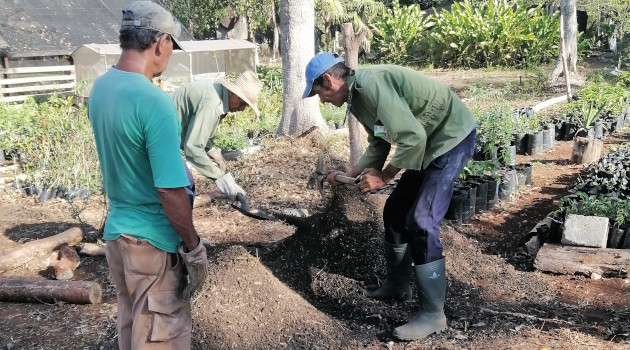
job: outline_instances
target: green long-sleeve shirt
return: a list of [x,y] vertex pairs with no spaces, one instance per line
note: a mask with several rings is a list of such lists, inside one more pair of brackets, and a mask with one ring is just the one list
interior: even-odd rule
[[[348,84],[350,91],[350,110],[364,127],[368,134],[369,145],[358,164],[360,168],[371,168],[382,169],[393,144],[397,146],[391,161],[392,166],[403,169],[425,169],[430,162],[453,148],[473,130],[475,123],[474,117],[454,92],[447,86],[410,68],[392,65],[378,65],[355,69],[355,74],[348,77]],[[382,138],[374,135],[374,128],[376,124],[386,127],[386,135]]]
[[221,84],[206,80],[199,80],[184,85],[171,94],[177,109],[182,128],[180,147],[184,152],[185,158],[198,170],[205,176],[215,180],[224,174],[216,163],[211,160],[206,153],[206,149],[212,148],[212,140],[220,122],[229,111],[228,92]]

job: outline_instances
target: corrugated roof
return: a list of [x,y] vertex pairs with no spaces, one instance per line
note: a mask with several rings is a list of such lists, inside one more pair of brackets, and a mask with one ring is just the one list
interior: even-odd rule
[[[60,55],[70,55],[74,50],[82,45],[91,43],[108,44],[118,44],[118,32],[122,16],[122,10],[130,0],[0,0],[0,56],[21,57]],[[192,40],[192,36],[183,28],[180,40]],[[151,0],[157,3],[161,2],[157,0]]]

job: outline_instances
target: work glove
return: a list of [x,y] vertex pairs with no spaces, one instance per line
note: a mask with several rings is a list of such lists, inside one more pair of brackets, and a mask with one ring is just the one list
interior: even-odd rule
[[215,183],[220,192],[227,198],[233,201],[236,199],[236,195],[240,193],[241,195],[245,196],[246,194],[244,190],[238,185],[236,183],[231,174],[228,172],[223,175],[222,177],[215,180]]
[[209,262],[208,262],[206,250],[200,239],[198,247],[188,253],[184,243],[181,243],[178,248],[178,252],[181,256],[188,272],[189,282],[184,289],[183,294],[184,300],[188,301],[197,289],[201,288],[207,278],[208,272]]
[[225,173],[226,169],[226,165],[225,160],[222,155],[221,149],[216,147],[212,147],[211,149],[206,152],[206,153],[211,160],[216,163],[223,173]]

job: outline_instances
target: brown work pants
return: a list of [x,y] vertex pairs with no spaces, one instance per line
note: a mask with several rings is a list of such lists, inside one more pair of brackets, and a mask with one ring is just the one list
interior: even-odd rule
[[106,255],[112,278],[115,284],[118,304],[118,313],[117,326],[119,350],[133,350],[190,349],[192,321],[190,303],[183,300],[183,289],[186,284],[183,263],[178,255],[161,250],[144,241],[128,235],[123,235],[115,241],[106,241]]

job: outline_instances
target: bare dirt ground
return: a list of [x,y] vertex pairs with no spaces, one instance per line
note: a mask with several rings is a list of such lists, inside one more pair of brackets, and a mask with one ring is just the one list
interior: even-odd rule
[[[285,221],[261,221],[243,216],[222,199],[194,210],[196,228],[208,244],[211,267],[208,281],[193,302],[193,349],[609,349],[630,349],[630,280],[617,278],[589,279],[582,276],[557,276],[534,271],[533,257],[528,256],[523,246],[531,229],[554,208],[568,186],[577,179],[583,167],[569,164],[572,142],[557,142],[555,147],[536,157],[518,156],[517,162],[533,163],[533,183],[490,211],[476,216],[472,224],[455,227],[442,225],[442,237],[447,265],[446,331],[416,342],[396,342],[390,335],[393,328],[406,322],[416,311],[418,301],[400,302],[373,301],[362,296],[363,285],[384,279],[381,211],[386,198],[384,194],[361,195],[357,189],[349,186],[336,190],[326,189],[324,197],[307,185],[313,173],[319,148],[304,139],[285,139],[266,142],[262,151],[228,163],[236,179],[245,186],[251,206],[284,217]],[[75,279],[98,281],[104,290],[103,304],[87,305],[0,302],[0,347],[14,349],[117,349],[115,325],[117,304],[104,257],[83,257]],[[106,212],[103,196],[93,195],[87,203],[56,199],[40,204],[23,192],[6,186],[0,189],[0,248],[9,250],[25,242],[59,233],[71,226],[81,226],[90,242],[96,240]],[[4,273],[0,277],[47,278],[47,274],[25,267]],[[309,213],[307,217],[293,218],[282,215],[289,209],[300,209]],[[196,175],[199,192],[213,190],[212,183]],[[627,136],[615,136],[605,140],[606,145],[625,143]],[[344,140],[347,130],[334,131],[333,140]],[[332,140],[328,147],[342,157],[346,156]],[[344,166],[327,156],[327,166]]]

